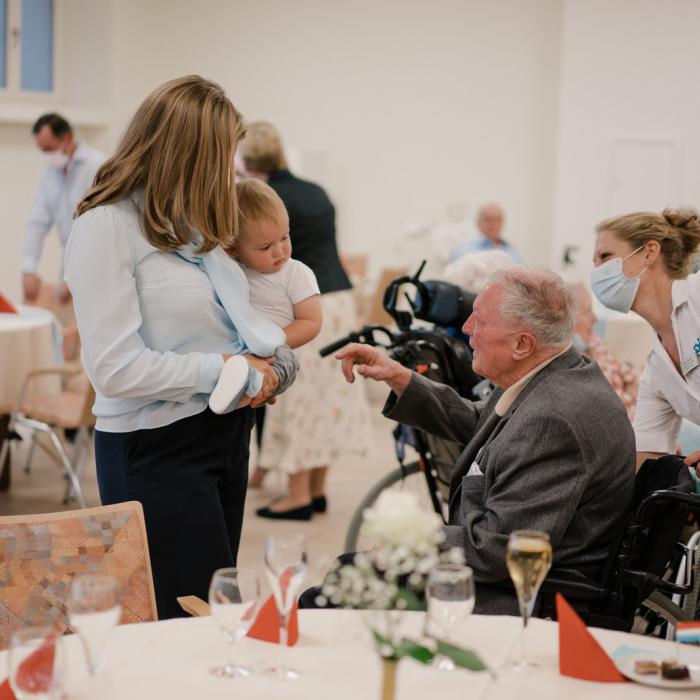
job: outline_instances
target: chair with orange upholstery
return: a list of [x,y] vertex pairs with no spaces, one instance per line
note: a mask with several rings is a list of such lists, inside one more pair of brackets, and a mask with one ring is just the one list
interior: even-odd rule
[[143,510],[139,502],[127,502],[116,505],[45,514],[0,517],[0,650],[6,648],[13,631],[24,626],[52,626],[62,633],[68,628],[67,603],[69,586],[74,576],[86,574],[109,575],[117,580],[121,589],[122,623],[155,621],[157,616]]
[[[17,428],[29,431],[30,440],[24,471],[28,473],[36,444],[43,448],[62,466],[67,483],[64,498],[65,504],[75,497],[82,508],[86,505],[80,484],[80,474],[90,448],[90,438],[89,429],[94,426],[95,420],[91,410],[95,397],[94,390],[79,366],[67,367],[56,367],[32,371],[27,375],[15,409],[10,415],[8,431],[17,436]],[[33,379],[52,374],[60,375],[63,380],[62,390],[54,395],[27,397],[27,387]],[[60,429],[77,431],[69,454],[58,434]],[[10,447],[10,440],[5,440],[0,448],[0,464],[2,464]],[[46,434],[53,449],[36,439],[39,433]]]

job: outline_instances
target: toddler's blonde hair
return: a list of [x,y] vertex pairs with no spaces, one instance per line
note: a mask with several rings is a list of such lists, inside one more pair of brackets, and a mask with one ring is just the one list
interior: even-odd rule
[[246,178],[236,182],[235,186],[238,203],[238,229],[241,234],[246,234],[251,224],[260,221],[280,221],[287,217],[285,205],[279,196],[269,185],[262,181],[254,178]]

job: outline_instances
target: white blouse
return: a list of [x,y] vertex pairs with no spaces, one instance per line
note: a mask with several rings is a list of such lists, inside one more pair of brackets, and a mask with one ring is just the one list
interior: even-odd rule
[[682,376],[678,371],[655,333],[646,367],[641,378],[634,423],[637,450],[641,452],[674,453],[683,418],[700,426],[700,273],[696,273],[683,280],[672,282],[672,326],[679,352]]
[[153,247],[142,234],[138,210],[127,200],[95,208],[82,215],[75,221],[65,254],[65,278],[73,295],[77,323],[81,339],[83,364],[97,394],[93,412],[97,418],[96,429],[108,432],[123,432],[160,427],[205,410],[223,364],[222,353],[238,354],[243,347],[236,331],[218,299],[207,274],[203,270],[174,253],[167,253]]

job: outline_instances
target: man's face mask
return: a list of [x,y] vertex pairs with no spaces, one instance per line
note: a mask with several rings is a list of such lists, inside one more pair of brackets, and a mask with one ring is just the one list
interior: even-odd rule
[[643,249],[644,244],[623,258],[618,257],[607,261],[591,271],[591,288],[598,300],[607,308],[625,313],[630,311],[639,287],[641,277],[647,268],[646,266],[638,276],[628,277],[624,274],[622,266],[623,262]]
[[43,155],[44,161],[47,166],[58,169],[64,169],[68,164],[70,157],[64,153],[61,146],[56,150],[48,152],[44,152]]

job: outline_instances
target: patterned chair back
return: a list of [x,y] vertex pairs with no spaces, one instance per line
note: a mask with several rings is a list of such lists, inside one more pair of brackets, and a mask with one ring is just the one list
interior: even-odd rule
[[84,574],[101,574],[113,576],[121,585],[122,623],[154,621],[157,617],[143,510],[139,502],[128,502],[115,505],[45,514],[0,517],[0,650],[7,648],[12,631],[25,626],[51,626],[62,632],[68,627],[67,608],[68,589],[73,576]]

